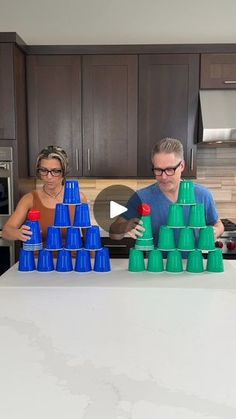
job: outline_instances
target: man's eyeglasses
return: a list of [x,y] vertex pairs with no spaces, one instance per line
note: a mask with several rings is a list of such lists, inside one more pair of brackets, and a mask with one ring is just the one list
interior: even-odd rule
[[49,172],[52,176],[56,177],[60,176],[62,174],[62,170],[60,169],[53,169],[49,170],[45,168],[39,168],[38,167],[37,172],[40,176],[48,176]]
[[152,170],[156,177],[157,176],[162,176],[163,172],[164,173],[168,176],[172,176],[176,173],[175,172],[182,162],[182,159],[175,167],[171,167],[164,169],[152,167]]

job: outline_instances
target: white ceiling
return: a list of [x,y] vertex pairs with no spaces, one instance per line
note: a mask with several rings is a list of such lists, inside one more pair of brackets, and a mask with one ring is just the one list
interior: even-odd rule
[[17,32],[28,45],[48,44],[143,44],[174,43],[236,43],[236,0],[106,0],[0,0],[0,32]]

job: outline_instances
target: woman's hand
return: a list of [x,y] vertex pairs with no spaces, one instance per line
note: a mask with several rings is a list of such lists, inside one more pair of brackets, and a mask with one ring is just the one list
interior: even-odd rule
[[25,242],[31,238],[32,232],[30,229],[30,227],[26,225],[22,225],[17,231],[17,239],[22,241]]

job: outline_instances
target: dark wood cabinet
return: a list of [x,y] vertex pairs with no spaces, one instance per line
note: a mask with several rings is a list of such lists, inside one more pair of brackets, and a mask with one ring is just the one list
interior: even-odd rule
[[8,43],[0,43],[0,140],[9,139],[16,139],[15,114],[15,105],[14,82],[14,44]]
[[81,56],[59,55],[50,56],[46,55],[32,55],[27,57],[28,110],[29,149],[30,157],[30,174],[32,177],[35,173],[35,162],[38,152],[44,147],[48,145],[58,145],[64,148],[67,152],[70,164],[70,171],[69,175],[76,176],[82,176],[82,150],[81,127]]
[[83,57],[83,176],[106,177],[128,177],[137,175],[137,64],[137,56],[133,55],[91,55]]
[[138,150],[138,177],[151,177],[151,151],[154,144],[163,137],[172,137],[180,139],[183,143],[186,163],[186,169],[184,173],[184,177],[196,177],[196,151],[198,112],[199,68],[199,54],[154,54],[152,55],[140,55],[139,60],[139,127]]
[[236,54],[201,54],[201,82],[200,84],[202,89],[236,89]]

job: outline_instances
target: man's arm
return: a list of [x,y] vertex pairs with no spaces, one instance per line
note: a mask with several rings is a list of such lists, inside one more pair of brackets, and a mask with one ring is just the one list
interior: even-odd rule
[[214,227],[214,235],[216,239],[222,235],[224,231],[224,226],[221,220],[219,218],[218,221],[214,224],[213,229]]

